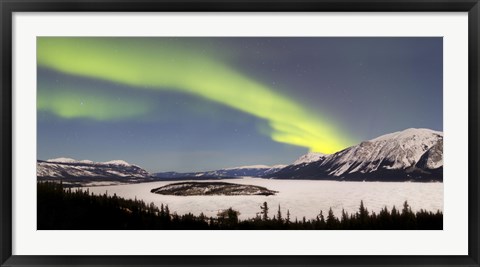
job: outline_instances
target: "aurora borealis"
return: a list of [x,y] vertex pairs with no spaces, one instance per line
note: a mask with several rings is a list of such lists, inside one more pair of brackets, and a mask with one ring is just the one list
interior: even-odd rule
[[62,156],[102,161],[120,158],[154,171],[182,171],[205,170],[241,165],[288,163],[307,151],[333,153],[361,141],[385,133],[411,127],[442,128],[442,38],[215,38],[117,37],[38,37],[37,43],[38,84],[37,91],[38,129],[38,158],[43,159]]

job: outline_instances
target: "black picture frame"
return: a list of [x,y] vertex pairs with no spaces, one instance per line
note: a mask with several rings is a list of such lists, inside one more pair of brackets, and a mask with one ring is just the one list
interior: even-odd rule
[[[0,0],[1,26],[1,65],[0,79],[2,87],[0,116],[1,120],[0,167],[1,172],[0,185],[0,242],[1,246],[0,255],[1,266],[24,266],[28,265],[41,266],[109,266],[113,265],[126,266],[188,266],[211,265],[261,266],[339,266],[379,265],[440,266],[479,266],[479,175],[480,166],[478,162],[479,145],[478,141],[479,131],[478,116],[480,112],[478,103],[479,93],[479,19],[480,5],[478,0],[329,0],[233,0],[229,1],[211,0],[96,0]],[[212,12],[255,12],[262,11],[285,12],[311,12],[315,11],[336,12],[468,12],[468,88],[468,119],[469,123],[468,132],[469,144],[468,195],[468,256],[287,256],[126,256],[24,256],[12,255],[12,92],[12,13],[17,12],[133,12],[165,11]]]

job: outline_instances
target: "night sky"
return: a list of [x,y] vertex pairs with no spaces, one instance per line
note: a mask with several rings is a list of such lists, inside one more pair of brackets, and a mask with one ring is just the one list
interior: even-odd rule
[[38,159],[62,157],[100,161],[120,159],[136,164],[150,171],[198,171],[257,164],[288,164],[309,151],[332,153],[383,134],[410,128],[427,128],[442,131],[443,111],[442,38],[333,38],[329,37],[271,38],[242,37],[122,38],[98,38],[38,37],[37,42],[37,132]]

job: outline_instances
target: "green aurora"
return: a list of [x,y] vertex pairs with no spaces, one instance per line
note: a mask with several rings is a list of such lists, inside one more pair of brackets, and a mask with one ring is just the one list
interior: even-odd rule
[[[128,100],[122,99],[115,99],[96,88],[84,88],[70,87],[67,89],[54,85],[49,85],[39,84],[39,89],[37,95],[37,106],[38,110],[48,111],[55,114],[60,117],[68,119],[81,118],[88,118],[101,121],[112,120],[119,120],[138,117],[144,115],[153,110],[154,103],[148,99],[142,98],[134,98],[130,97]],[[79,104],[79,99],[83,101]]]
[[[332,153],[338,151],[354,143],[333,121],[316,114],[290,97],[277,92],[272,88],[250,78],[218,59],[171,43],[159,43],[143,42],[144,38],[132,38],[38,37],[37,42],[37,61],[40,66],[68,74],[127,85],[138,90],[170,90],[194,96],[218,103],[265,120],[271,128],[268,133],[273,141],[307,148],[313,152]],[[154,104],[144,99],[133,98],[128,101],[113,101],[99,90],[72,88],[65,91],[54,86],[42,91],[42,84],[39,89],[37,107],[39,111],[47,111],[65,119],[82,118],[97,120],[116,120],[138,118],[149,112]],[[89,107],[85,108],[73,104],[80,96],[88,100]]]

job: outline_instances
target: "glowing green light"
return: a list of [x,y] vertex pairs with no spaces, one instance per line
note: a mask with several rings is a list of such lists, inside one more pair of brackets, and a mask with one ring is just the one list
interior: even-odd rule
[[[313,152],[333,153],[353,143],[329,121],[314,114],[301,105],[268,87],[255,81],[224,64],[194,51],[182,49],[169,43],[155,42],[145,42],[150,38],[73,38],[39,37],[37,41],[37,61],[39,65],[66,73],[116,82],[147,90],[172,90],[186,93],[225,105],[268,121],[272,129],[270,134],[272,139],[278,142],[309,148]],[[75,112],[87,116],[107,118],[107,115],[87,114],[79,110],[64,108],[60,102],[54,109],[63,110],[63,117],[74,116]],[[132,109],[119,116],[131,116],[136,115]],[[140,108],[139,114],[145,112]],[[101,102],[106,99],[96,99]]]
[[113,98],[100,91],[93,93],[91,89],[77,88],[71,88],[67,89],[43,85],[39,85],[37,97],[37,109],[43,111],[47,111],[55,114],[60,117],[69,119],[78,118],[88,118],[103,121],[137,117],[146,114],[152,109],[152,105],[148,100],[144,99],[129,98],[128,100],[124,99]]

